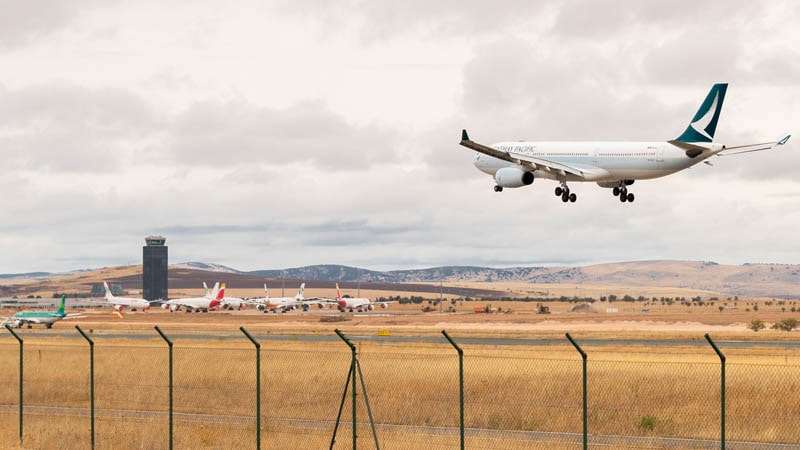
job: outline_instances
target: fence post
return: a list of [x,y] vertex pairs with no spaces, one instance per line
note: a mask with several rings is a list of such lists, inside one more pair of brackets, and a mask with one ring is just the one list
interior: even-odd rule
[[725,386],[726,388],[725,374],[726,358],[725,356],[713,341],[708,333],[706,332],[705,337],[720,359],[721,365],[721,449],[724,450],[726,446],[725,441],[725,419],[726,413]]
[[256,432],[257,450],[261,450],[261,438],[260,434],[261,422],[261,391],[260,376],[261,372],[260,365],[260,343],[251,335],[247,331],[242,325],[240,329],[245,335],[254,345],[256,349],[256,423]]
[[19,344],[19,439],[21,445],[23,441],[23,340],[12,330],[10,325],[6,324],[5,326],[12,335],[18,340]]
[[465,450],[465,435],[464,412],[464,386],[463,363],[463,351],[445,330],[442,330],[442,334],[457,351],[459,356],[459,371],[460,415],[460,449]]
[[169,349],[169,449],[173,450],[173,343],[160,329],[156,324],[155,329],[168,345]]
[[565,333],[567,338],[578,351],[582,357],[583,367],[582,382],[583,380],[583,404],[582,409],[583,431],[583,449],[586,450],[588,447],[588,437],[587,414],[587,359],[588,357],[586,353],[572,337],[569,333]]
[[94,374],[94,342],[77,324],[75,327],[79,332],[88,342],[90,346],[90,400],[91,434],[91,448],[95,449],[95,404],[94,393],[95,389]]

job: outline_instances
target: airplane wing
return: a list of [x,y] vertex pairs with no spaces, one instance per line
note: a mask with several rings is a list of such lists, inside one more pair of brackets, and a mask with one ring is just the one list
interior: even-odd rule
[[777,146],[783,146],[790,139],[791,135],[787,135],[776,141],[754,144],[743,145],[741,146],[727,147],[718,155],[723,156],[727,156],[745,153],[767,150]]
[[462,137],[459,144],[478,152],[503,160],[526,167],[530,170],[542,170],[554,172],[568,173],[580,177],[586,177],[587,170],[543,159],[495,149],[475,142],[470,140],[466,130],[462,128]]

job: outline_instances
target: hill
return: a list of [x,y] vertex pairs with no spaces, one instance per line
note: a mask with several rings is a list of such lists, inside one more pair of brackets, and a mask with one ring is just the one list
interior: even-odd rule
[[[186,263],[170,266],[170,289],[196,289],[205,281],[227,281],[230,287],[262,290],[265,282],[272,288],[283,285],[294,290],[302,281],[321,289],[332,289],[336,281],[345,289],[353,289],[360,285],[361,289],[394,291],[399,290],[397,284],[403,284],[402,290],[408,292],[439,292],[439,282],[446,283],[441,290],[448,295],[471,296],[506,296],[511,293],[502,283],[527,283],[533,285],[607,286],[610,292],[616,287],[624,287],[634,291],[638,288],[658,288],[662,290],[692,290],[728,296],[780,298],[797,298],[800,284],[800,265],[760,264],[724,265],[705,261],[679,261],[661,260],[612,263],[577,267],[529,267],[491,268],[471,266],[452,266],[410,270],[376,271],[340,265],[317,265],[284,269],[261,270],[245,272],[221,265],[204,263]],[[104,280],[122,284],[128,289],[141,289],[141,265],[124,268],[110,268],[79,272],[64,276],[57,275],[9,278],[0,285],[0,294],[5,296],[41,292],[61,286],[61,291],[81,290]],[[475,288],[479,283],[484,289]]]

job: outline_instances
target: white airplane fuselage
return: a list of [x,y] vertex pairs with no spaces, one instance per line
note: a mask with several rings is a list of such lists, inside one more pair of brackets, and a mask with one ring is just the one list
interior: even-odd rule
[[[556,180],[598,182],[598,183],[659,178],[685,169],[701,162],[723,150],[724,145],[714,144],[701,154],[693,158],[689,158],[684,150],[666,142],[612,142],[606,141],[590,142],[523,142],[500,142],[490,146],[495,149],[518,155],[544,159],[578,168],[587,168],[583,176],[551,170],[541,169],[533,171],[534,179],[541,178]],[[497,170],[508,167],[520,167],[516,164],[484,154],[478,153],[475,157],[473,163],[478,170],[495,177]]]

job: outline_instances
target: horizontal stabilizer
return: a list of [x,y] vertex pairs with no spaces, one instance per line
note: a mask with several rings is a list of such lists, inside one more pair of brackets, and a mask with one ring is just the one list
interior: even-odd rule
[[792,135],[787,135],[776,141],[761,143],[744,145],[731,147],[727,147],[724,153],[719,154],[726,156],[759,151],[767,150],[777,146],[782,146],[786,144]]

